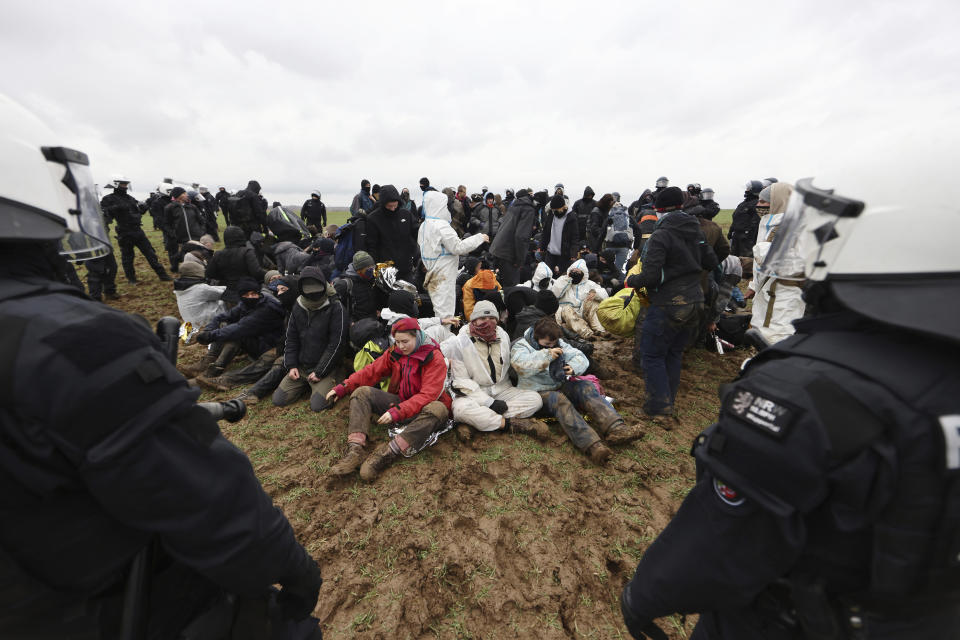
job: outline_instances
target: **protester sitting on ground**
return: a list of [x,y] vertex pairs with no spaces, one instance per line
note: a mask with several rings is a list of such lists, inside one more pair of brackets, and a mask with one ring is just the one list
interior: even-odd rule
[[273,405],[283,406],[293,402],[309,389],[310,393],[310,406],[313,411],[321,411],[329,407],[324,396],[345,376],[341,361],[349,346],[349,320],[333,286],[328,283],[321,269],[313,266],[304,269],[298,283],[299,296],[290,314],[287,326],[284,351],[284,366],[288,373],[272,396]]
[[418,320],[419,325],[426,335],[439,344],[452,336],[450,329],[457,329],[460,325],[460,318],[453,316],[444,318],[434,317],[419,318],[420,309],[414,294],[408,291],[395,290],[390,293],[388,299],[388,306],[380,310],[379,315],[380,319],[390,327],[398,321],[404,318],[413,318]]
[[607,293],[611,295],[623,287],[625,280],[625,273],[616,267],[616,254],[614,250],[610,249],[605,249],[598,254],[598,259],[597,270],[601,279],[601,284]]
[[267,215],[267,225],[270,232],[280,241],[289,241],[305,247],[312,235],[304,221],[294,212],[283,206],[278,202],[274,202]]
[[204,372],[204,376],[209,378],[221,375],[232,359],[242,351],[255,360],[264,352],[276,346],[282,338],[285,312],[280,302],[272,296],[263,296],[260,292],[260,283],[250,278],[243,278],[236,284],[241,303],[229,311],[217,315],[196,337],[198,344],[213,345],[197,367],[196,373]]
[[214,253],[214,240],[211,235],[206,234],[195,240],[191,240],[184,244],[179,250],[177,254],[177,263],[188,262],[194,262],[204,267],[208,264]]
[[602,300],[609,297],[604,288],[586,277],[588,272],[585,260],[579,259],[567,268],[566,274],[556,279],[551,289],[556,296],[560,304],[558,315],[559,322],[585,339],[589,339],[595,336],[606,336],[607,334],[597,315],[597,308]]
[[180,315],[184,322],[190,323],[194,329],[198,330],[207,325],[217,315],[226,311],[226,307],[222,300],[226,286],[214,286],[206,283],[204,266],[195,262],[183,262],[178,272],[178,277],[174,283],[174,291]]
[[732,299],[732,292],[742,278],[742,263],[739,257],[729,254],[720,264],[723,274],[718,285],[718,291],[711,309],[708,309],[707,327],[710,332],[715,332],[717,321],[730,304]]
[[341,301],[347,308],[351,322],[356,322],[364,318],[377,317],[380,310],[388,304],[388,295],[375,284],[374,275],[376,264],[372,257],[365,251],[357,251],[354,256],[344,275],[334,279],[333,284]]
[[[395,323],[391,330],[395,343],[372,363],[349,377],[326,394],[330,404],[351,393],[347,453],[330,471],[332,475],[345,476],[360,468],[360,478],[370,482],[401,455],[410,456],[422,449],[433,432],[439,430],[448,418],[452,400],[444,389],[446,380],[446,362],[436,342],[427,338],[415,318],[404,318]],[[377,423],[384,426],[399,425],[400,432],[377,448],[365,459],[364,451],[369,435],[371,418],[378,414]],[[390,377],[389,391],[383,391],[375,386],[385,377]]]
[[484,299],[494,301],[494,297],[500,301],[498,308],[503,309],[502,295],[499,293],[502,288],[489,264],[485,259],[476,263],[474,274],[462,287],[463,297],[463,309],[465,317],[470,317],[475,303]]
[[536,267],[530,280],[523,282],[521,286],[525,286],[537,291],[550,289],[555,282],[552,271],[548,265],[544,262],[539,262]]
[[[612,452],[601,439],[601,434],[608,444],[621,444],[640,438],[643,434],[639,425],[628,426],[612,406],[600,393],[592,381],[574,378],[586,372],[588,365],[587,357],[563,340],[561,327],[551,317],[544,317],[525,332],[522,338],[514,342],[511,353],[511,363],[518,376],[518,389],[538,391],[543,399],[542,413],[556,418],[574,445],[589,456],[595,464],[604,464]],[[595,429],[586,423],[580,412],[587,412]]]
[[[254,404],[273,393],[288,372],[283,365],[284,341],[280,340],[275,347],[265,351],[256,359],[249,364],[239,369],[228,369],[219,376],[214,377],[198,376],[196,380],[199,385],[220,392],[227,392],[238,386],[254,383],[236,397],[248,404]],[[299,276],[287,276],[271,281],[270,286],[275,292],[275,296],[282,306],[288,320],[299,293],[298,284]]]
[[488,236],[482,233],[460,240],[450,223],[451,217],[447,207],[448,197],[440,192],[430,191],[424,193],[423,202],[425,217],[418,230],[418,242],[421,256],[426,272],[423,283],[425,290],[429,293],[436,317],[445,318],[454,316],[456,308],[456,281],[458,270],[459,256],[467,254],[489,240]]
[[542,399],[536,391],[521,391],[513,386],[508,374],[510,367],[510,340],[506,332],[498,326],[499,312],[490,301],[480,301],[475,305],[469,322],[459,334],[443,343],[441,349],[450,367],[451,386],[455,394],[452,404],[453,418],[458,423],[457,434],[462,441],[469,441],[472,437],[471,428],[485,432],[502,430],[513,433],[523,433],[542,439],[549,437],[549,430],[542,421],[531,418],[542,405]]
[[246,244],[246,236],[240,227],[228,226],[223,233],[225,248],[214,253],[207,266],[206,275],[209,280],[226,285],[224,300],[230,306],[238,302],[237,284],[241,278],[251,278],[256,281],[262,281],[266,271],[260,264],[257,258],[255,250]]

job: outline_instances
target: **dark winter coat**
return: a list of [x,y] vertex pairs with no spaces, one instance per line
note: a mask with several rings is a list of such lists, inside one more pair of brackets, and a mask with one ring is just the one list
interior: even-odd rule
[[750,248],[756,243],[757,235],[760,219],[756,212],[756,207],[759,197],[751,192],[746,192],[744,199],[733,212],[731,225],[728,232],[728,239],[736,239],[743,246]]
[[268,232],[267,225],[267,201],[260,195],[261,187],[257,181],[249,181],[246,189],[238,191],[235,197],[238,201],[231,212],[231,223],[238,226],[260,230],[264,233]]
[[295,368],[301,368],[314,373],[320,378],[328,376],[349,347],[349,322],[346,312],[338,299],[328,297],[325,306],[314,311],[308,311],[299,302],[294,305],[287,325],[284,356],[284,367],[288,370]]
[[372,279],[367,280],[358,275],[351,263],[346,272],[345,275],[334,280],[333,284],[341,301],[348,305],[348,314],[352,322],[365,318],[376,318],[379,310],[387,306],[388,300],[387,294],[377,287]]
[[325,204],[319,199],[314,200],[312,197],[303,204],[300,214],[306,224],[315,226],[319,231],[327,225],[327,214]]
[[243,277],[250,277],[261,283],[265,275],[265,271],[260,265],[254,249],[247,245],[243,230],[238,227],[231,226],[226,228],[223,235],[226,248],[214,253],[207,266],[206,275],[208,279],[226,285],[226,290],[223,297],[224,301],[232,303],[237,302],[239,298],[236,288],[238,280]]
[[592,197],[595,195],[592,189],[585,189],[584,197],[573,204],[571,212],[577,220],[579,237],[583,239],[587,239],[589,226],[591,219],[591,213],[597,205],[597,201]]
[[[571,258],[575,257],[579,248],[579,231],[577,222],[567,212],[566,217],[569,218],[563,227],[560,256],[566,258]],[[552,210],[546,210],[543,219],[543,226],[540,239],[539,248],[546,253],[551,241],[554,214]]]
[[500,228],[502,220],[502,213],[495,207],[489,207],[484,203],[478,203],[471,211],[470,223],[469,225],[471,233],[482,234],[487,234],[491,240],[495,238]]
[[651,304],[662,306],[680,305],[704,301],[700,280],[701,271],[715,268],[718,263],[716,256],[705,240],[697,218],[680,211],[672,211],[665,214],[645,246],[642,258],[642,270],[640,274],[630,276],[627,280],[627,286],[634,288],[645,288]]
[[205,233],[205,218],[196,206],[191,203],[183,204],[172,200],[164,209],[164,216],[167,228],[171,230],[177,241],[182,244],[194,239],[199,240]]
[[[383,185],[380,194],[380,203],[366,218],[366,251],[378,262],[393,261],[400,274],[409,274],[418,256],[417,234],[418,224],[415,215],[400,207],[392,212],[384,208],[384,204],[394,201],[400,201],[399,193],[393,185]],[[357,249],[355,240],[353,248]]]
[[489,250],[491,255],[512,265],[519,266],[524,263],[529,252],[537,216],[537,211],[530,195],[515,199],[501,220],[500,229],[496,237],[491,243]]
[[312,236],[303,221],[294,213],[282,207],[272,207],[267,215],[267,223],[270,230],[277,239],[283,241],[297,242],[303,239],[308,239]]
[[[269,349],[276,347],[283,337],[283,328],[285,312],[281,303],[272,296],[262,296],[252,309],[241,303],[225,313],[217,315],[205,329],[212,332],[211,338],[215,342],[239,342],[243,348],[252,358],[256,358]],[[226,326],[220,327],[224,322]]]

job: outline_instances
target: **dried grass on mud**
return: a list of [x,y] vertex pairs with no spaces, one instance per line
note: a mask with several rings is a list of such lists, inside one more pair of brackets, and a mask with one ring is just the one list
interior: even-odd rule
[[[321,619],[325,638],[629,638],[619,613],[619,593],[648,545],[667,524],[694,482],[694,463],[688,452],[693,438],[716,417],[718,386],[734,378],[745,353],[741,351],[720,356],[696,349],[687,352],[677,404],[679,424],[672,432],[650,425],[644,439],[618,448],[606,467],[596,467],[572,446],[555,423],[550,440],[541,443],[525,436],[480,434],[469,445],[458,442],[452,431],[426,452],[392,465],[371,485],[355,477],[342,480],[329,478],[326,472],[339,457],[346,443],[347,402],[321,414],[311,412],[305,401],[286,408],[273,407],[268,399],[252,406],[246,419],[234,425],[223,425],[224,434],[247,453],[263,485],[292,523],[299,539],[321,564],[325,581],[315,614]],[[630,368],[630,339],[597,343],[597,351],[616,375],[603,383],[628,422],[641,421],[643,382]],[[161,315],[178,315],[169,284],[157,282],[138,253],[137,266],[143,280],[136,288],[117,281],[124,298],[113,305],[145,316],[153,324]],[[660,620],[672,638],[688,637],[696,618]],[[180,352],[183,363],[198,360],[202,347],[187,347]],[[372,428],[375,444],[387,437],[382,427]],[[226,399],[230,395],[205,393],[203,400]]]

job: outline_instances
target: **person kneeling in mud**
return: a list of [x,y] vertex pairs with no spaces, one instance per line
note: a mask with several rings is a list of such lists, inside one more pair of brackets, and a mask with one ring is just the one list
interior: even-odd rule
[[[627,426],[619,414],[590,381],[571,378],[583,374],[589,363],[585,355],[561,339],[562,329],[553,318],[543,317],[526,331],[522,337],[514,343],[511,354],[511,363],[518,376],[518,388],[539,391],[543,401],[542,412],[556,418],[574,445],[589,456],[595,464],[604,464],[612,452],[601,439],[601,434],[608,444],[623,444],[642,437],[641,425]],[[596,430],[587,424],[579,412],[587,412]]]
[[[360,478],[371,482],[400,455],[409,456],[423,448],[431,434],[442,426],[449,416],[452,398],[445,392],[446,363],[437,343],[425,336],[416,319],[407,317],[394,322],[391,331],[395,343],[373,362],[349,377],[330,391],[326,397],[331,404],[351,393],[348,444],[346,454],[331,470],[332,475],[345,476],[360,468]],[[377,448],[364,460],[364,449],[368,439],[371,416],[380,413],[377,423],[381,425],[396,423],[401,426],[399,434]],[[388,376],[390,380],[388,391],[383,391],[375,385]]]
[[469,324],[457,336],[446,340],[440,347],[450,365],[453,389],[458,393],[452,403],[453,419],[461,424],[457,428],[458,437],[465,442],[472,438],[471,427],[484,432],[503,430],[515,433],[524,433],[543,440],[550,435],[545,423],[531,418],[541,407],[543,401],[537,392],[520,390],[513,386],[508,374],[510,366],[510,339],[506,331],[498,326],[499,311],[492,302],[484,300],[474,305]]

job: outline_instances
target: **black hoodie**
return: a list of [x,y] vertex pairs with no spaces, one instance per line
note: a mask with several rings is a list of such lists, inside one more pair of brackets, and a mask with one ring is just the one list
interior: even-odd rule
[[654,232],[645,245],[642,257],[642,273],[627,278],[627,286],[634,288],[645,287],[651,304],[661,306],[680,305],[704,301],[700,280],[701,270],[710,270],[717,266],[718,260],[712,249],[706,242],[697,218],[676,209],[667,213],[660,219]]
[[250,277],[259,282],[263,281],[265,272],[260,265],[254,249],[246,244],[246,236],[241,228],[234,226],[228,226],[225,230],[223,235],[226,248],[214,253],[207,266],[206,271],[207,278],[226,285],[227,289],[224,293],[223,300],[232,303],[238,302],[239,298],[236,288],[238,280],[243,277]]
[[571,211],[577,219],[579,236],[582,240],[587,238],[587,231],[591,212],[596,205],[594,198],[595,193],[590,187],[586,187],[582,199],[578,200],[574,203]]
[[399,206],[395,211],[390,211],[385,208],[386,204],[395,201],[399,203],[401,199],[398,191],[394,186],[389,184],[381,187],[379,203],[373,211],[367,216],[365,250],[378,262],[393,261],[400,275],[409,275],[414,267],[414,262],[418,255],[417,236],[418,225],[414,213]]

